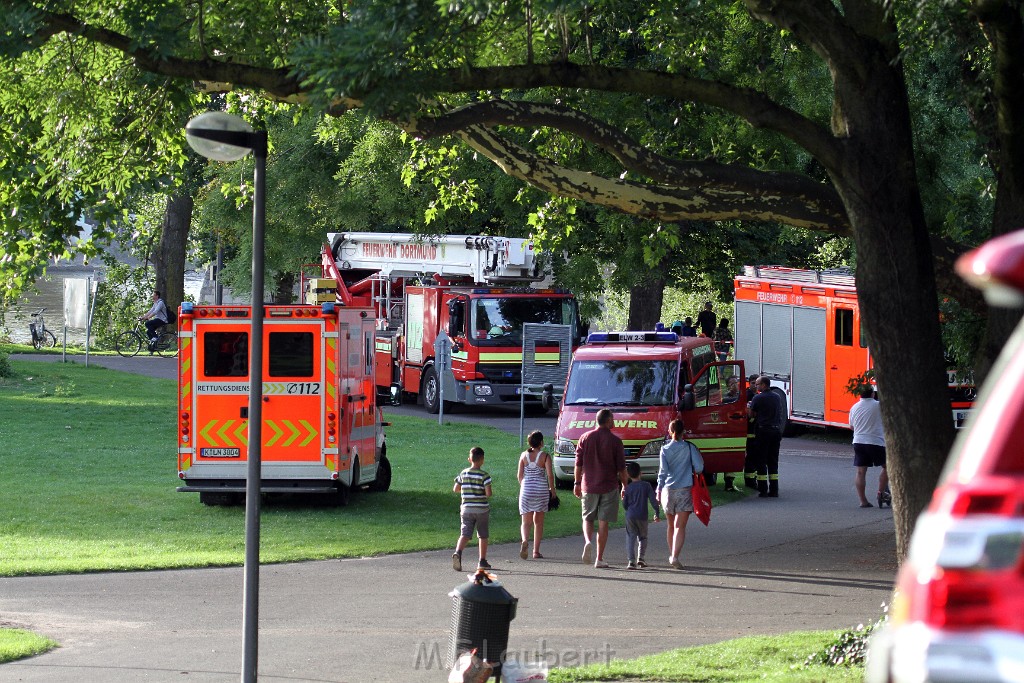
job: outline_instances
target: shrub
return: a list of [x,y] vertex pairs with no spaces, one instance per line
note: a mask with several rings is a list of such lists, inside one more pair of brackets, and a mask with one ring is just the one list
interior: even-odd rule
[[845,666],[864,666],[869,638],[872,632],[884,624],[887,620],[887,606],[883,604],[883,616],[876,622],[867,626],[860,624],[855,630],[842,632],[834,642],[822,651],[810,655],[805,662],[805,665]]

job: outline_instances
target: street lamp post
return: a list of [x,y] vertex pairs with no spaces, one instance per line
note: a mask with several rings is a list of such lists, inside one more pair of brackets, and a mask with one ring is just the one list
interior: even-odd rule
[[243,599],[243,659],[241,677],[242,683],[256,683],[258,667],[258,634],[259,570],[262,403],[263,317],[265,202],[265,179],[267,148],[267,131],[254,131],[251,126],[239,117],[223,112],[207,112],[192,119],[186,126],[186,138],[189,145],[202,156],[218,161],[237,161],[252,151],[255,160],[252,262],[252,323],[250,347],[248,414],[248,446],[245,506],[245,549]]

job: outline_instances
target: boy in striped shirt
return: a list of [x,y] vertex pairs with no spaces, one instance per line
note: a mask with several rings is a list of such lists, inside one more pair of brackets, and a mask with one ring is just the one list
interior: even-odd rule
[[453,492],[461,494],[460,516],[461,520],[461,533],[452,557],[453,567],[457,572],[462,570],[461,553],[471,539],[475,528],[479,543],[479,559],[478,568],[490,569],[491,565],[486,560],[489,514],[489,504],[488,499],[492,494],[490,475],[481,469],[484,462],[484,450],[477,446],[472,448],[468,459],[472,466],[465,469],[455,478]]

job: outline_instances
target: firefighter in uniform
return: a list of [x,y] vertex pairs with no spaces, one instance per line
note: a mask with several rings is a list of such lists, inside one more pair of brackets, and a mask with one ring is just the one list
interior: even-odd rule
[[756,455],[756,473],[759,497],[778,497],[778,462],[782,433],[783,418],[785,411],[778,396],[770,390],[770,382],[767,376],[760,376],[756,382],[757,395],[748,403],[747,414],[755,423],[755,436],[752,449]]

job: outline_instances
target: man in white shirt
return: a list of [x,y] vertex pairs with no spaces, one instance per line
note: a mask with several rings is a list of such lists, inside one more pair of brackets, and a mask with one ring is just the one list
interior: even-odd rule
[[860,508],[873,507],[866,497],[865,493],[867,468],[880,465],[881,473],[879,477],[877,501],[879,507],[891,506],[891,497],[889,493],[886,466],[886,456],[885,439],[879,402],[873,398],[874,388],[870,385],[864,385],[860,391],[860,399],[851,408],[849,415],[849,423],[853,431],[854,464],[858,470],[855,479],[855,488],[860,500]]

